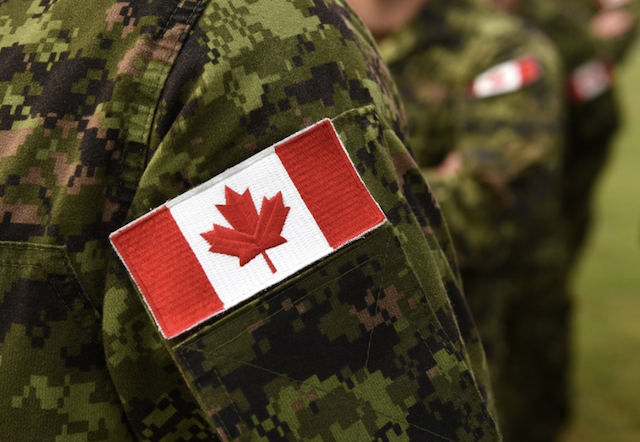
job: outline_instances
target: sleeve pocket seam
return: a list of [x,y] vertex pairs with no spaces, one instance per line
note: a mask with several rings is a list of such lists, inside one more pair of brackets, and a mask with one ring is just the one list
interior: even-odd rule
[[[214,356],[244,366],[263,371],[301,386],[307,386],[320,391],[324,390],[312,383],[291,378],[290,376],[245,361],[237,360],[224,354],[221,350],[243,335],[250,331],[246,329],[233,338],[211,350],[207,351],[191,347],[194,343],[181,347],[188,351],[201,353],[207,356]],[[364,404],[367,395],[362,393],[362,388],[359,388],[362,399],[358,401],[331,391],[324,391],[325,394],[336,396],[342,400],[352,402],[368,409],[374,413],[396,422],[400,422],[414,428],[437,437],[444,441],[454,442],[453,440],[403,419],[378,410],[369,405]],[[384,253],[378,253],[354,268],[342,273],[335,278],[301,297],[296,302],[300,302],[349,273],[382,256]],[[216,367],[211,367],[236,415],[241,422],[242,417],[230,393],[221,378]],[[411,325],[420,338],[421,343],[433,358],[433,352],[415,322],[411,320]],[[232,438],[223,419],[219,414],[214,417],[219,421],[227,436]],[[378,312],[380,295],[386,283],[382,282],[376,301],[376,312]],[[269,316],[266,320],[272,319],[284,311],[284,307]],[[193,381],[199,390],[203,389],[201,382],[194,377]],[[181,358],[187,366],[190,372],[195,372],[186,358]],[[386,265],[384,265],[382,278],[384,282],[389,277],[386,273]],[[389,244],[394,238],[390,236],[387,240],[385,251],[389,249]],[[370,343],[372,343],[375,326],[370,331]],[[288,288],[275,296],[286,294],[291,288]],[[389,254],[385,253],[384,263],[388,263]],[[451,349],[445,344],[446,351],[451,353]],[[367,360],[365,368],[368,364],[369,352],[367,352]],[[357,247],[358,249],[364,246],[365,242]],[[454,351],[453,355],[457,356]]]

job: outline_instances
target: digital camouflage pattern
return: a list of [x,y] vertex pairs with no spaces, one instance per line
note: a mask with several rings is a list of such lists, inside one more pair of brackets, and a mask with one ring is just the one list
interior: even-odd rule
[[[407,146],[405,125],[395,89],[369,35],[343,2],[330,0],[96,0],[92,2],[3,0],[0,5],[0,357],[0,437],[1,441],[106,440],[184,441],[207,440],[405,440],[500,441],[488,404],[490,396],[483,353],[462,293],[456,260],[445,221]],[[297,131],[326,117],[331,117],[361,177],[389,219],[387,226],[233,312],[166,343],[161,337],[124,268],[107,243],[110,232]]]
[[[481,333],[491,370],[501,426],[512,441],[528,440],[526,434],[509,432],[512,420],[521,417],[511,412],[512,408],[528,407],[526,418],[531,428],[541,423],[532,411],[544,406],[539,394],[513,380],[524,376],[545,392],[553,387],[539,384],[547,377],[547,359],[556,355],[556,338],[541,331],[536,335],[544,340],[533,344],[523,333],[548,315],[557,315],[556,301],[563,306],[566,298],[565,275],[566,248],[560,204],[560,178],[563,149],[563,74],[557,54],[549,41],[538,32],[526,29],[522,22],[468,0],[429,0],[420,16],[409,26],[382,41],[381,51],[397,83],[404,102],[413,145],[418,161],[434,190],[448,221],[460,260],[466,296]],[[541,79],[517,91],[483,98],[472,97],[469,87],[477,76],[498,64],[530,55],[537,57],[543,68]],[[557,393],[546,393],[547,398],[565,391],[565,383],[560,383]],[[539,346],[553,348],[553,356],[546,355]],[[459,165],[448,170],[452,157]]]

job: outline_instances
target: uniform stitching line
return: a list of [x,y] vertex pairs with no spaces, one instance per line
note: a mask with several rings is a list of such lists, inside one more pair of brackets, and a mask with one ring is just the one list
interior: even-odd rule
[[[95,309],[91,301],[85,293],[82,287],[74,276],[77,274],[75,270],[69,261],[68,257],[63,255],[63,259],[66,271],[64,275],[66,278],[70,279],[76,291],[77,296],[83,303],[86,308]],[[3,267],[12,267],[23,268],[28,267],[41,269],[45,273],[55,272],[55,270],[51,270],[45,266],[38,264],[23,263],[18,261],[0,261],[0,269]],[[32,247],[24,246],[22,247],[14,247],[17,249],[30,250]],[[54,250],[47,247],[33,247],[42,250]],[[46,277],[51,285],[52,284],[49,276]],[[60,251],[56,250],[56,254],[60,254]]]
[[[244,330],[233,338],[224,343],[221,344],[214,349],[207,351],[193,348],[189,345],[185,345],[183,348],[188,350],[202,353],[205,355],[210,355],[216,352],[221,348],[231,343],[242,336],[248,333],[248,330]],[[341,277],[350,273],[356,270],[380,255],[376,255],[361,265],[338,276],[332,280],[314,290],[299,298],[296,304],[306,299],[310,296],[341,278]],[[265,321],[272,319],[284,311],[284,307],[274,312],[271,316],[265,317]],[[281,296],[288,292],[290,289],[287,290],[279,294]]]
[[[213,370],[225,393],[229,401],[232,406],[235,413],[238,418],[239,422],[244,422],[237,408],[235,403],[232,398],[226,386],[222,381],[217,369],[213,367]],[[222,417],[223,416],[217,416],[223,425],[230,439],[231,439],[231,436]]]
[[[329,395],[335,396],[347,402],[358,403],[358,402],[341,395],[334,391],[330,391],[319,388],[317,386],[305,381],[300,381],[290,377],[285,374],[279,373],[257,365],[241,361],[236,360],[230,357],[223,355],[218,355],[216,356],[238,364],[263,371],[268,373],[298,384],[308,386],[316,390],[321,391]],[[443,439],[451,442],[455,442],[455,441],[432,431],[421,427],[407,421],[379,411],[368,405],[364,405],[358,404],[381,416],[383,416],[397,422],[403,423]]]
[[[55,284],[54,284],[49,276],[47,276],[47,283],[49,284],[59,300],[71,314],[75,321],[81,325],[84,325],[73,315],[73,311],[69,304],[64,300]],[[0,262],[0,269],[6,267],[27,268],[36,268],[41,270],[47,274],[47,268],[41,265],[32,264],[10,263],[4,263]],[[77,292],[78,288],[77,283],[74,282],[73,284],[76,290],[77,297],[82,301],[84,300],[80,293]],[[65,277],[69,278],[71,276],[66,274]],[[83,302],[83,306],[87,308],[86,304]]]
[[[125,169],[127,162],[126,162],[130,149],[130,145],[132,141],[128,139],[122,155],[121,164],[122,177],[117,190],[118,200],[122,200],[122,195],[125,184]],[[202,0],[198,0],[198,1],[185,24],[186,28],[177,38],[170,52],[163,61],[165,65],[172,55],[181,38],[190,27],[190,22],[199,6],[202,2]],[[160,32],[159,37],[155,42],[153,50],[157,49],[160,42],[168,30],[172,19],[180,8],[180,2],[178,2],[169,17],[167,21]],[[135,104],[143,86],[143,82],[140,81],[133,98],[131,102]],[[144,124],[145,128],[148,124],[150,119],[156,114],[157,108],[154,107],[153,111],[149,112]],[[156,84],[153,91],[153,95],[157,92],[159,85]],[[161,74],[164,75],[168,66],[165,66]],[[145,68],[146,71],[151,60],[149,59]],[[129,127],[127,130],[127,135],[131,134]],[[140,109],[138,106],[136,109]]]
[[[0,269],[5,267],[30,268],[36,268],[41,270],[46,273],[48,273],[46,268],[44,266],[36,264],[9,263],[4,262],[0,262]],[[59,291],[48,275],[47,276],[47,282],[51,287],[60,301],[67,309],[72,314],[72,310],[66,301],[62,297]]]
[[[71,308],[67,302],[63,299],[59,291],[55,285],[52,281],[50,277],[47,278],[48,282],[56,294],[56,295],[62,304],[66,307],[69,312],[69,313],[73,313]],[[73,314],[72,317],[74,316]]]
[[64,257],[65,266],[67,270],[67,274],[66,277],[70,279],[72,283],[76,290],[78,297],[81,301],[86,309],[91,309],[95,311],[95,308],[92,301],[89,296],[84,290],[80,283],[79,284],[77,273],[71,263],[68,254],[66,254],[62,257]]
[[63,246],[50,245],[38,244],[16,244],[10,241],[0,241],[0,246],[8,245],[9,249],[28,250],[36,249],[54,252],[55,253],[62,253]]
[[[375,315],[380,311],[379,306],[380,297],[383,291],[383,286],[386,285],[387,266],[386,265],[389,259],[389,254],[386,252],[383,267],[383,272],[381,276],[381,284],[377,294]],[[364,367],[368,370],[368,365],[370,357],[370,353],[373,339],[373,335],[376,327],[374,323],[369,334],[369,339]],[[387,243],[385,247],[385,251],[388,251],[389,245],[392,237],[388,237]],[[366,392],[363,393],[361,400],[361,406],[363,406],[365,398]]]
[[45,268],[44,266],[36,264],[29,264],[17,262],[0,262],[0,269],[3,267],[31,267],[40,268],[44,270]]
[[[191,21],[203,0],[198,0],[184,24],[185,27],[177,38],[172,47],[163,61],[164,65],[161,76],[164,77],[165,73],[172,67],[167,64],[169,60],[174,54],[176,49],[181,43],[180,41],[183,35],[190,31],[192,25]],[[171,20],[175,15],[179,8],[180,4],[178,4],[169,18],[162,32],[161,36],[156,43],[156,48],[168,31]],[[149,124],[150,120],[154,117],[157,112],[157,107],[151,112],[150,112],[145,121],[145,127]],[[161,85],[157,83],[152,93],[155,95]],[[161,83],[165,85],[165,82]]]
[[[230,402],[233,404],[229,393],[226,387],[223,383],[216,369],[214,367],[213,370],[216,375],[216,377],[222,386]],[[224,421],[221,416],[216,414],[222,425],[224,431],[227,437],[231,439],[230,433]],[[190,373],[194,371],[192,367],[187,358],[180,358],[186,365]],[[202,385],[200,381],[194,377],[194,382],[198,390],[202,390]],[[208,407],[210,405],[204,404]],[[236,414],[238,414],[237,411],[236,409]],[[238,415],[239,419],[241,417]],[[234,408],[235,410],[235,403]]]
[[[443,339],[436,333],[433,335],[443,343],[443,349],[449,354],[456,358],[460,363],[460,356],[459,352],[451,348],[452,342],[447,342]],[[429,353],[435,360],[435,356],[429,345],[417,325],[417,321],[411,321],[412,326],[414,331],[418,334],[422,343]],[[478,422],[472,429],[472,431],[476,437],[480,437],[478,432],[479,430],[477,427],[482,425]],[[473,416],[465,411],[461,410],[466,417],[470,424]],[[480,411],[487,420],[489,419],[486,413],[487,412],[486,407],[484,408],[481,407]],[[449,341],[451,340],[442,327],[440,328]],[[464,361],[464,358],[461,359]]]

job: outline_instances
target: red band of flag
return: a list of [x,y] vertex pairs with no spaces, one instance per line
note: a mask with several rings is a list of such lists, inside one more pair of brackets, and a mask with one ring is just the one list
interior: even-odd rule
[[158,210],[136,223],[135,227],[114,236],[111,241],[139,287],[142,293],[153,294],[145,299],[157,322],[166,335],[171,336],[199,321],[203,311],[215,314],[223,309],[223,305],[207,278],[195,255],[186,241],[166,206],[161,206]]
[[336,133],[332,128],[330,121],[325,120],[294,139],[277,146],[276,152],[331,247],[336,248],[342,245],[370,229],[370,223],[379,224],[384,218],[377,204],[372,200],[348,157],[344,153]]

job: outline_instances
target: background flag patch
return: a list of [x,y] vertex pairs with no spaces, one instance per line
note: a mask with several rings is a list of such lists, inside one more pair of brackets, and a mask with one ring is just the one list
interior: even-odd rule
[[485,98],[517,91],[537,81],[542,75],[542,67],[539,60],[533,56],[524,56],[519,58],[496,65],[476,77],[468,88],[471,95],[476,98]]
[[574,70],[569,77],[568,83],[569,93],[571,98],[574,102],[579,104],[591,101],[606,92],[613,85],[613,66],[603,60],[595,59],[581,65]]

